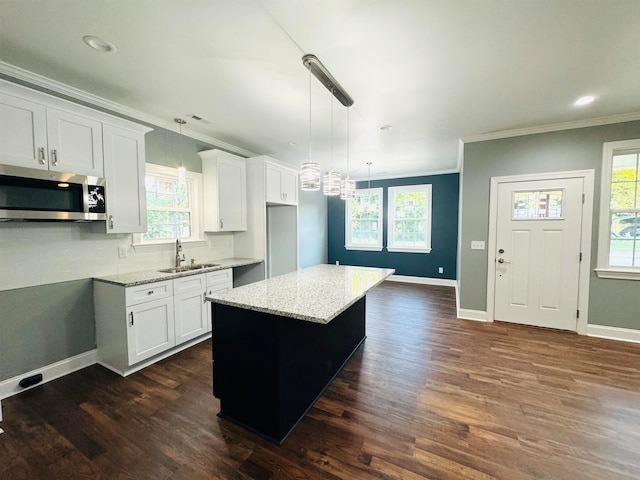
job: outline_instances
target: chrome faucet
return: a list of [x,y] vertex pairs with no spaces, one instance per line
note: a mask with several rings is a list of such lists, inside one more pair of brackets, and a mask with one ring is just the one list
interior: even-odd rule
[[175,268],[179,268],[181,266],[181,262],[186,261],[185,256],[183,252],[182,251],[182,247],[181,243],[179,239],[178,240],[177,238],[176,243]]

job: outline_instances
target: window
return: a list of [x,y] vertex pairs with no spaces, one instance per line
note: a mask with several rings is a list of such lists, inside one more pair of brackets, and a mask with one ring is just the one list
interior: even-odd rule
[[145,181],[147,205],[147,232],[134,236],[134,243],[139,244],[167,243],[172,242],[179,238],[182,241],[193,241],[202,239],[201,222],[200,192],[202,188],[202,174],[187,171],[186,181],[180,182],[177,169],[151,164],[146,164],[146,174]]
[[553,219],[562,219],[563,199],[564,189],[558,190],[530,191],[519,191],[513,193],[513,209],[512,220],[518,220]]
[[388,234],[387,251],[404,252],[427,253],[431,251],[431,185],[411,185],[413,186],[392,187],[388,188]]
[[355,194],[355,198],[347,200],[345,209],[346,219],[346,248],[352,250],[382,250],[382,226],[381,222],[382,202],[382,188],[373,188],[356,190]]
[[603,158],[602,190],[598,254],[598,267],[596,271],[599,277],[614,278],[640,279],[640,140],[604,143]]

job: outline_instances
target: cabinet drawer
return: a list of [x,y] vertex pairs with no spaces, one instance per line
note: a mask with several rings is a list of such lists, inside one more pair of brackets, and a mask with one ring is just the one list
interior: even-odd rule
[[126,305],[129,306],[164,298],[169,297],[173,295],[172,281],[157,282],[126,288],[125,297]]
[[215,271],[207,274],[206,285],[208,289],[217,287],[218,286],[223,286],[226,288],[233,288],[233,276],[232,269],[226,269],[224,270]]
[[201,292],[204,292],[206,288],[206,283],[207,281],[206,274],[200,274],[198,275],[192,275],[175,279],[173,280],[173,284],[174,294],[177,295],[186,292],[197,290]]

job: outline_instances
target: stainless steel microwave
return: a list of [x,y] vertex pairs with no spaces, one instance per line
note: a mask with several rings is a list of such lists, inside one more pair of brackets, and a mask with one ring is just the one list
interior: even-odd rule
[[97,177],[4,165],[0,165],[0,221],[26,220],[31,221],[83,221],[106,220],[105,179]]

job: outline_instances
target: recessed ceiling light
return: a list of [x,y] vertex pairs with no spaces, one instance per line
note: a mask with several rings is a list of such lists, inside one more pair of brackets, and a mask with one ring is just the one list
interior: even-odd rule
[[592,96],[588,95],[589,96],[584,96],[575,101],[574,105],[578,106],[582,106],[587,105],[593,102],[596,99]]
[[93,49],[103,53],[116,52],[117,50],[115,46],[111,43],[99,37],[95,36],[88,35],[83,37],[83,40],[85,44]]
[[388,124],[387,124],[377,127],[382,131],[388,131],[392,129],[392,125]]

